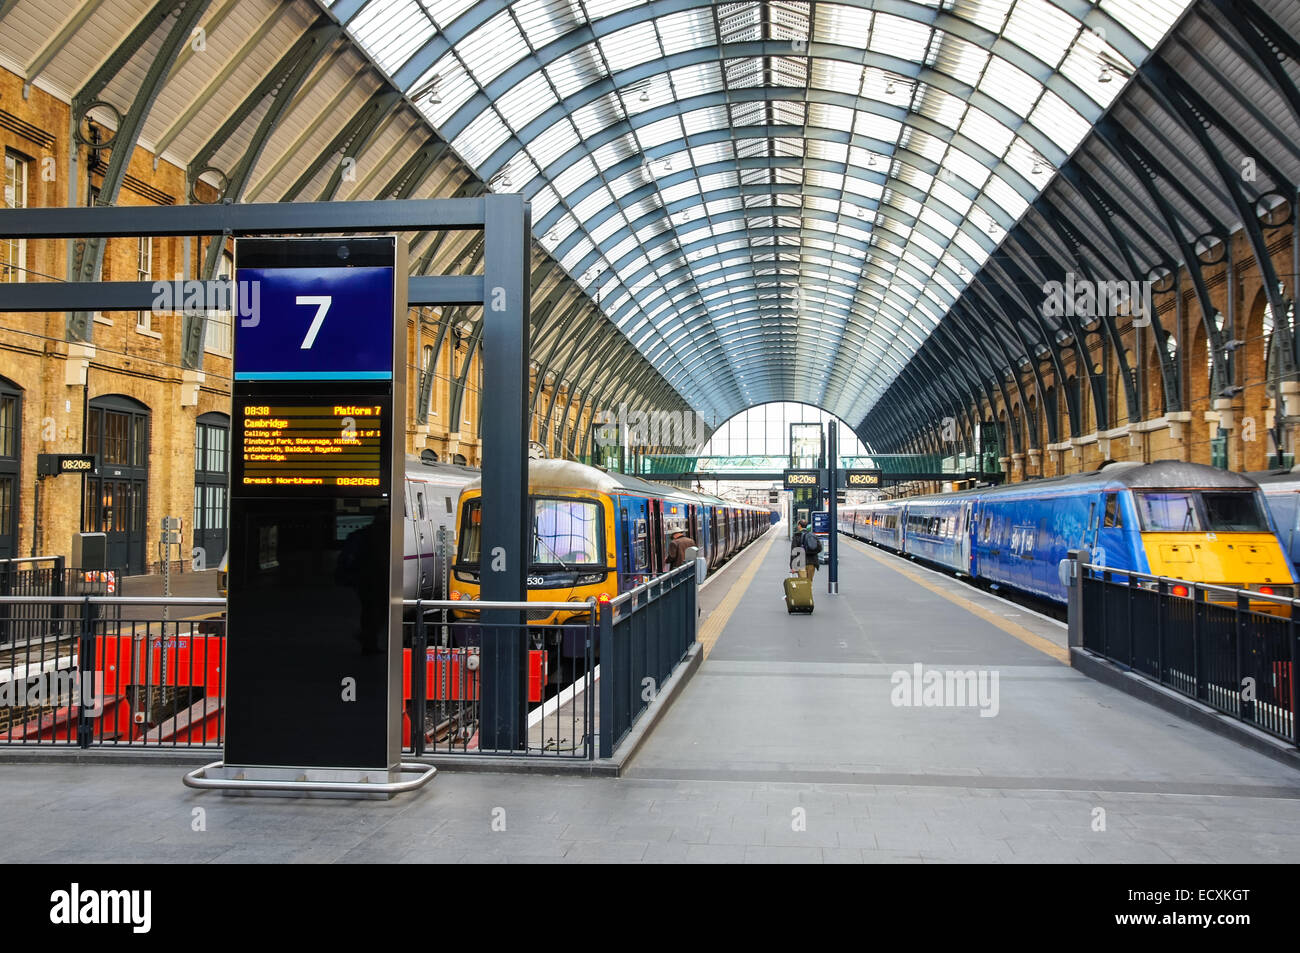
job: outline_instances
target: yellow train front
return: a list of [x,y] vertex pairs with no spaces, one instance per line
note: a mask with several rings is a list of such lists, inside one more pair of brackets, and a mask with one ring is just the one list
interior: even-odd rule
[[[532,526],[527,582],[529,602],[608,601],[668,569],[671,536],[678,530],[690,537],[711,568],[718,566],[762,534],[770,525],[768,509],[740,504],[567,461],[537,459],[529,462],[529,502]],[[452,601],[476,601],[480,598],[482,494],[478,479],[462,489],[457,517],[457,550],[449,582]],[[528,613],[528,622],[537,627],[588,620],[586,609],[568,612],[541,610]],[[563,655],[578,654],[578,639],[565,637]],[[474,612],[453,612],[453,616],[471,622]]]

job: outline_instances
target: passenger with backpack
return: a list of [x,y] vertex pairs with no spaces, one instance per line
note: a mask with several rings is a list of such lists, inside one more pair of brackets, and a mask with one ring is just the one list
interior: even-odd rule
[[794,546],[803,548],[805,557],[803,573],[806,580],[813,581],[820,554],[822,550],[822,543],[820,539],[804,520],[799,520],[798,530]]
[[808,530],[806,521],[800,520],[792,537],[791,545],[790,568],[792,575],[784,580],[785,601],[788,613],[809,613],[813,612],[812,581],[817,558],[815,549],[810,555],[807,547],[811,543],[820,548],[820,541]]

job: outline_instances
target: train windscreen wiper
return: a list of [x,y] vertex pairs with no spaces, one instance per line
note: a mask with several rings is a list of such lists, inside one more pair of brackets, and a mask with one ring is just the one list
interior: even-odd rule
[[535,523],[534,530],[534,538],[538,541],[542,543],[556,560],[563,570],[567,571],[570,569],[559,556],[557,552],[546,542],[545,537],[540,534]]

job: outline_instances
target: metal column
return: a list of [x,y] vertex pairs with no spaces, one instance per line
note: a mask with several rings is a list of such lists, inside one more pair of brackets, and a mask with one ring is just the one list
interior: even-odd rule
[[838,422],[831,420],[828,424],[827,455],[829,492],[828,511],[828,595],[838,595],[838,545],[837,500],[839,480],[839,467]]
[[[531,289],[527,237],[530,232],[528,208],[521,195],[487,195],[485,199],[484,307],[482,341],[485,373],[492,375],[485,383],[493,398],[483,403],[483,506],[480,569],[483,601],[524,602],[527,598],[525,578],[532,524],[528,498],[529,317]],[[511,611],[483,612],[480,743],[484,749],[517,750],[526,744],[527,655],[523,614]]]

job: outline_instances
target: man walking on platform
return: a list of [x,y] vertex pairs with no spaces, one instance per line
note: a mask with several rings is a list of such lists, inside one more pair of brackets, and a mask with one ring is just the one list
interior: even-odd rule
[[803,577],[809,581],[813,581],[822,544],[804,520],[800,520],[797,525],[796,535],[792,543],[792,552],[801,548],[804,552],[804,566],[802,572]]

